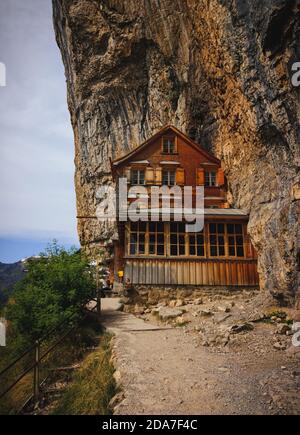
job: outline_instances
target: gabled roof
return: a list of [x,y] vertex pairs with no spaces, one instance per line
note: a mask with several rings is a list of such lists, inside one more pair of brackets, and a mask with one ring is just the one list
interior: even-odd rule
[[113,167],[116,167],[120,165],[125,163],[130,160],[139,152],[144,149],[153,142],[171,130],[174,134],[180,137],[185,141],[191,146],[196,149],[204,155],[211,161],[217,164],[221,163],[219,159],[218,159],[212,154],[204,149],[198,144],[192,140],[190,138],[175,127],[171,125],[166,125],[156,133],[150,138],[136,148],[125,155],[117,159],[112,162]]

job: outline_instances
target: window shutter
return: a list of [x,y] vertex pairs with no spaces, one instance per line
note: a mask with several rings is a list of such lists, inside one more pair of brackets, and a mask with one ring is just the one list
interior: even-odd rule
[[126,167],[124,170],[124,177],[127,178],[127,183],[129,184],[131,181],[131,169],[130,167]]
[[147,167],[145,171],[145,180],[146,184],[150,184],[150,185],[154,184],[154,169],[151,167]]
[[222,168],[220,168],[218,169],[217,178],[217,182],[218,186],[224,186],[225,184],[225,179],[224,172]]
[[157,167],[155,170],[155,184],[157,185],[161,185],[162,183],[162,169],[161,167]]
[[203,168],[198,168],[197,170],[196,168],[197,176],[197,185],[205,185],[205,172]]
[[177,168],[176,173],[176,184],[180,186],[183,186],[185,183],[185,170],[182,168]]

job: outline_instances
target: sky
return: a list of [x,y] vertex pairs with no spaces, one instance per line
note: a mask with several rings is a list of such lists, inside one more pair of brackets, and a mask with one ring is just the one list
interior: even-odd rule
[[78,245],[74,185],[74,142],[67,105],[65,75],[60,53],[56,44],[52,21],[51,0],[0,0],[0,62],[6,65],[6,87],[0,87],[0,262],[10,263],[25,257],[40,253],[55,237],[63,246]]

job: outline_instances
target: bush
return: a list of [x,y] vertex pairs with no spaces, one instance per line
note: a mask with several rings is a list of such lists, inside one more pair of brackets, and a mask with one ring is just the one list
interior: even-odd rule
[[78,320],[82,313],[82,307],[90,298],[95,287],[92,273],[89,269],[88,261],[82,252],[74,249],[67,251],[54,242],[39,259],[31,259],[28,263],[26,276],[16,285],[14,294],[7,305],[6,316],[9,322],[12,334],[19,343],[16,347],[22,348],[26,345],[31,344],[47,332],[67,319]]

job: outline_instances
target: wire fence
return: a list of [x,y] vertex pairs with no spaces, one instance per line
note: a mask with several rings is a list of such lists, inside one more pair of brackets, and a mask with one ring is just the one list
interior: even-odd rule
[[53,369],[53,361],[51,361],[51,357],[61,344],[74,332],[78,329],[82,321],[87,317],[90,312],[100,316],[101,312],[101,302],[100,293],[98,293],[96,298],[92,298],[84,308],[85,315],[79,321],[73,313],[57,326],[49,331],[32,345],[25,350],[21,355],[0,371],[0,400],[4,398],[12,389],[19,387],[18,395],[21,401],[21,405],[17,411],[17,413],[21,412],[29,403],[37,403],[42,389]]

